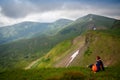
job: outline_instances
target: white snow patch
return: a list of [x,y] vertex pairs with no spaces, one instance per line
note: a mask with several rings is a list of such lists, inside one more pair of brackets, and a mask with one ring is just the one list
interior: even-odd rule
[[65,66],[68,67],[69,65],[79,53],[79,50],[77,50],[70,58],[70,60],[68,64]]

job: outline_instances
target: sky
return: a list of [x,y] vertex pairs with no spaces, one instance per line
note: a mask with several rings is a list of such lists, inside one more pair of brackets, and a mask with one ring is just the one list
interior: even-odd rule
[[52,22],[58,19],[63,18],[74,20],[75,20],[80,17],[84,16],[88,14],[94,14],[101,15],[117,19],[120,19],[120,0],[0,0],[0,26],[12,25],[13,24],[19,23],[25,21],[43,22]]

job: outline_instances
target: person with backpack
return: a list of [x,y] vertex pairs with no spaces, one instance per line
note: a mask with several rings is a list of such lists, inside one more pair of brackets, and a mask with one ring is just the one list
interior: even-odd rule
[[105,70],[104,67],[103,63],[100,57],[98,55],[96,58],[96,63],[95,64],[91,64],[87,67],[92,68],[90,69],[94,72],[104,71]]

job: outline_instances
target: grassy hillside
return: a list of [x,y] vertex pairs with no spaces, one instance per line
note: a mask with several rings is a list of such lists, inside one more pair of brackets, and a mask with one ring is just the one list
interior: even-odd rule
[[[94,24],[94,28],[95,27],[98,29],[106,29],[111,28],[115,20],[115,19],[103,16],[99,15],[92,14],[88,14],[88,15],[78,19],[77,21],[85,20],[86,22],[86,20],[92,24]],[[90,24],[89,27],[91,27]]]
[[[79,36],[74,39],[69,39],[62,42],[58,44],[53,48],[51,48],[53,49],[49,51],[46,55],[39,59],[40,60],[36,62],[38,63],[36,63],[31,67],[34,68],[44,68],[47,67],[45,68],[50,67],[61,67],[59,66],[63,67],[64,66],[65,68],[67,61],[66,63],[68,55],[70,56],[73,52],[84,46],[85,42],[85,40],[84,36]],[[61,62],[62,59],[65,59],[64,62]],[[79,41],[79,42],[76,41],[80,40]]]
[[[102,29],[107,29],[111,28],[112,25],[114,21],[114,19],[109,18],[101,16],[89,14],[89,15],[83,17],[78,19],[75,21],[71,23],[69,22],[72,22],[68,20],[69,21],[65,22],[66,20],[62,19],[55,22],[50,26],[48,26],[52,28],[50,29],[53,32],[48,35],[50,36],[46,35],[39,36],[37,35],[41,35],[39,33],[35,35],[35,36],[38,36],[31,39],[25,39],[14,42],[8,44],[0,45],[0,68],[22,68],[28,65],[29,65],[29,63],[39,58],[47,53],[49,54],[41,60],[44,63],[39,64],[39,66],[43,64],[43,65],[47,64],[49,66],[54,66],[52,65],[59,66],[60,66],[60,64],[56,64],[60,62],[59,61],[62,63],[63,61],[61,62],[62,59],[65,59],[69,56],[65,57],[68,53],[70,58],[72,53],[73,53],[81,47],[82,44],[83,46],[85,39],[84,41],[85,37],[84,36],[80,38],[81,37],[79,37],[74,40],[74,38],[86,32],[93,27],[93,26],[97,28],[97,30]],[[66,24],[69,23],[71,24],[65,26],[61,26]],[[116,33],[117,34],[115,31],[111,31],[112,34]],[[54,27],[56,27],[57,30],[53,31]],[[28,27],[31,30],[32,25]],[[27,25],[27,24],[31,25],[29,23],[24,23]],[[85,52],[91,52],[89,50]],[[27,26],[22,26],[25,28]],[[53,33],[55,34],[51,36],[52,33],[53,34]],[[84,47],[82,51],[83,53],[84,49]],[[61,65],[63,65],[65,66],[65,63]],[[38,27],[39,28],[37,24],[36,27]],[[49,32],[45,33],[48,34]],[[36,30],[39,31],[39,30],[40,29]],[[55,46],[57,44],[59,45]],[[50,62],[49,63],[49,64],[46,63]],[[64,41],[66,42],[61,42]],[[50,52],[48,51],[51,50]],[[75,40],[75,44],[74,42]],[[57,43],[61,43],[59,44]],[[119,32],[118,33],[119,35]]]
[[62,41],[63,41],[68,38],[72,38],[74,36],[64,37],[64,35],[61,35],[57,34],[59,35],[49,36],[44,35],[42,36],[38,36],[31,39],[22,39],[18,41],[13,42],[6,44],[0,45],[0,68],[22,68],[26,66],[31,62],[43,56],[44,55],[58,43]]
[[86,66],[92,63],[95,63],[95,60],[97,55],[101,56],[101,57],[103,61],[105,66],[114,66],[119,65],[120,67],[120,58],[119,60],[120,54],[120,29],[117,29],[113,30],[105,30],[91,31],[87,32],[86,37],[86,49],[84,53],[84,54],[81,55],[76,58],[71,65],[72,67],[72,65],[75,66],[73,65],[80,66]]
[[25,39],[14,42],[8,44],[0,45],[0,68],[22,68],[26,66],[31,62],[41,57],[47,53],[52,47],[53,49],[53,45],[54,47],[55,45],[65,39],[63,38],[57,38],[53,36],[43,36],[41,37],[37,37],[30,39]]
[[[45,56],[39,60],[37,64],[34,65],[36,66],[32,66],[33,68],[34,69],[24,70],[18,69],[4,70],[0,70],[0,79],[3,80],[9,80],[7,79],[14,80],[54,80],[119,80],[120,76],[119,74],[120,70],[119,68],[120,64],[120,58],[119,60],[120,54],[119,55],[120,51],[120,29],[116,29],[112,30],[103,30],[89,31],[81,36],[77,37],[74,39],[65,40],[57,45]],[[81,49],[80,47],[84,45],[86,47],[83,47],[84,53],[85,54],[82,54],[78,55],[70,65],[69,67],[65,68],[54,68],[52,67],[54,66],[58,65],[59,67],[58,63],[65,59],[68,55],[79,49]],[[93,73],[90,69],[86,68],[86,65],[90,64],[95,62],[95,58],[97,55],[101,56],[102,59],[105,65],[108,66],[105,70],[97,73]],[[85,67],[80,67],[80,66],[84,66]],[[50,67],[51,67],[53,68],[47,68]],[[45,68],[40,68],[43,67]],[[64,66],[63,64],[62,66]],[[78,67],[75,67],[76,66]]]
[[64,34],[66,37],[72,35],[77,36],[84,32],[86,32],[88,30],[92,30],[94,26],[97,30],[104,29],[110,29],[112,26],[115,20],[115,19],[110,18],[102,16],[90,14],[88,15],[87,15],[78,19],[72,23],[68,25],[67,24],[67,28],[66,26],[62,31],[61,29],[60,34]]
[[[39,62],[36,64],[38,64],[37,67],[52,67],[55,61],[58,61],[60,57],[58,56],[62,56],[66,54],[62,54],[66,52],[66,50],[68,50],[71,46],[71,40],[67,40],[65,41],[64,41],[61,43],[57,45],[48,53],[47,53],[45,57],[41,58]],[[36,67],[35,66],[35,68],[36,68]]]
[[71,39],[75,36],[71,36],[65,37],[64,35],[58,34],[57,35],[51,36],[40,36],[30,39],[21,39],[21,40],[6,44],[0,45],[0,67],[1,69],[6,68],[22,68],[26,66],[31,62],[41,57],[47,53],[48,53],[48,51],[54,47],[54,46],[60,42],[65,40],[69,38]]
[[25,70],[21,70],[17,69],[13,70],[8,70],[0,72],[0,80],[119,80],[120,76],[119,74],[120,70],[118,67],[116,67],[106,68],[106,70],[102,72],[94,73],[89,69],[87,68],[75,67],[71,67],[73,68],[43,68],[39,69]]
[[120,29],[120,20],[115,20],[117,21],[114,21],[112,28],[115,29]]
[[35,59],[40,57],[48,51],[49,51],[49,49],[55,44],[51,42],[50,38],[46,37],[38,37],[33,39],[22,40],[15,42],[7,44],[1,45],[0,46],[0,67],[3,68],[22,68],[29,64],[31,61],[35,60]]
[[[53,32],[46,31],[46,30],[42,25],[42,27],[46,32],[43,36],[39,36],[41,32],[39,32],[39,25],[34,25],[38,28],[37,29],[38,32],[33,35],[30,35],[32,31],[29,31],[27,26],[23,26],[24,28],[28,30],[28,32],[27,32],[23,28],[23,30],[16,28],[21,33],[21,31],[26,32],[25,33],[19,34],[18,33],[17,37],[22,36],[24,37],[24,34],[28,33],[29,36],[34,36],[34,38],[28,39],[21,39],[21,40],[6,44],[0,45],[0,80],[119,80],[120,76],[119,73],[120,71],[119,66],[120,68],[120,37],[119,20],[117,20],[101,16],[90,14],[81,18],[80,18],[73,22],[68,25],[66,25],[66,20],[62,19],[55,22],[48,26],[48,24],[47,23],[46,27],[52,27],[47,30],[49,30]],[[87,68],[85,67],[91,63],[95,63],[95,61],[97,54],[101,57],[103,61],[105,66],[108,66],[106,67],[104,72],[100,72],[95,74]],[[75,58],[70,64],[67,68],[66,66],[69,60],[70,62],[71,55],[77,51],[79,49],[79,53]],[[9,37],[13,35],[17,33],[16,32],[13,27],[11,29],[13,32],[9,34],[9,30],[6,32],[2,30],[5,34],[8,38]],[[32,62],[36,60],[37,58],[37,62],[32,65],[29,70],[24,70],[25,67],[30,65],[31,63]],[[36,33],[36,29],[32,29],[29,25],[29,29],[35,31]],[[93,31],[93,27],[96,27],[97,30]],[[72,21],[67,21],[67,23],[71,22]],[[1,33],[0,36],[4,36]],[[63,26],[63,24],[65,25],[67,26]],[[1,40],[1,44],[3,40]]]
[[95,63],[96,59],[96,56],[100,55],[103,61],[104,61],[104,65],[107,66],[111,66],[120,65],[120,58],[119,60],[120,54],[120,49],[119,51],[120,45],[120,29],[112,29],[110,30],[99,30],[93,31],[91,30],[86,33],[85,33],[82,35],[72,39],[66,40],[62,42],[57,45],[51,50],[45,56],[41,58],[40,59],[36,64],[31,67],[33,68],[50,67],[66,67],[66,65],[68,62],[68,60],[75,51],[79,50],[79,54],[73,61],[70,65],[71,66],[83,66],[85,67],[90,64]]
[[[60,66],[59,62],[60,63],[62,61],[67,60],[65,59],[66,57],[64,56],[67,56],[74,52],[75,50],[79,49],[81,54],[77,56],[75,60],[72,62],[70,66],[86,66],[92,63],[95,63],[95,60],[97,55],[101,56],[102,60],[103,59],[105,67],[106,66],[111,66],[120,65],[120,58],[119,60],[120,54],[119,55],[120,51],[120,49],[119,51],[120,45],[120,29],[113,29],[115,30],[111,29],[113,30],[102,30],[92,31],[88,31],[85,35],[84,33],[85,37],[84,36],[78,37],[75,39],[71,39],[71,41],[66,41],[61,43],[56,46],[43,58],[41,60],[39,63],[39,67],[43,67],[44,65],[44,67],[48,65],[49,65],[49,67],[54,65],[52,64],[54,64],[58,66],[58,64],[59,64],[59,68],[61,66],[66,66],[62,64]],[[81,47],[82,45],[82,48],[84,44],[84,48],[82,50]],[[69,46],[68,44],[69,42]]]

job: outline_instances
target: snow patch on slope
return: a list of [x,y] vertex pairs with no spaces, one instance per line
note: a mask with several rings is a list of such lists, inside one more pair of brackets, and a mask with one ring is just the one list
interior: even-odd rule
[[69,65],[79,53],[79,50],[77,50],[70,58],[70,60],[66,66],[67,68]]

